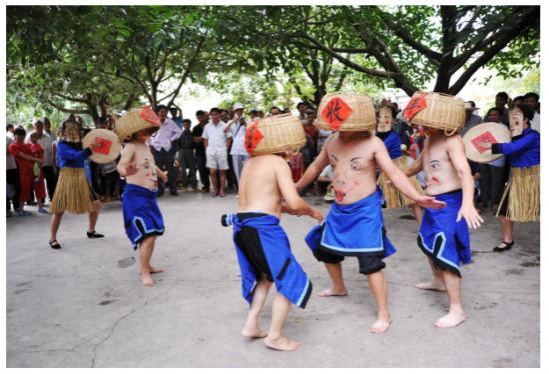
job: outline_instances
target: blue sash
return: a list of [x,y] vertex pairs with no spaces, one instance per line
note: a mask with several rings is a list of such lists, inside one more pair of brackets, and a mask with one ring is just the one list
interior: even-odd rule
[[157,193],[146,188],[132,184],[126,184],[123,194],[122,199],[123,216],[126,233],[135,250],[141,241],[148,236],[155,235],[163,235],[165,228],[163,218],[157,203]]
[[438,210],[432,209],[425,209],[418,237],[418,244],[420,248],[426,255],[432,259],[437,269],[450,271],[460,276],[459,267],[461,263],[466,264],[471,262],[471,256],[468,227],[466,221],[462,218],[459,222],[455,222],[462,203],[462,191],[451,192],[435,196],[437,200],[446,202],[447,206]]
[[382,255],[388,257],[397,251],[385,234],[382,212],[380,204],[381,193],[377,190],[367,197],[352,204],[348,205],[333,204],[331,209],[323,225],[317,225],[307,236],[305,240],[313,252],[317,250],[319,246],[324,250],[338,255],[351,256],[364,255]]
[[291,252],[290,244],[287,235],[279,224],[279,219],[271,215],[249,218],[240,222],[236,214],[231,214],[226,217],[225,225],[234,225],[233,232],[233,239],[237,252],[238,260],[241,272],[243,297],[251,304],[253,299],[253,290],[258,280],[249,261],[237,244],[236,235],[243,227],[250,227],[256,229],[260,239],[263,252],[278,292],[285,296],[290,302],[301,308],[305,308],[312,291],[312,284],[308,277]]

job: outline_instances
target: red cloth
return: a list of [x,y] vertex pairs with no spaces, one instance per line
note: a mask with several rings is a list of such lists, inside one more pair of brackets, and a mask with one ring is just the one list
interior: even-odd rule
[[26,160],[18,156],[20,152],[21,153],[31,156],[33,156],[33,152],[32,152],[30,144],[23,144],[13,143],[9,146],[9,150],[16,158],[20,175],[23,174],[28,174],[33,175],[33,168],[34,162],[32,161]]
[[19,173],[20,181],[20,186],[21,190],[20,195],[20,201],[23,202],[27,201],[32,200],[31,191],[31,184],[35,193],[36,199],[42,199],[46,197],[46,193],[45,189],[44,178],[40,177],[39,183],[32,183],[35,178],[33,174],[25,174]]
[[308,126],[310,127],[304,126],[304,130],[306,134],[310,136],[314,145],[318,144],[317,143],[317,142],[319,131],[315,126]]

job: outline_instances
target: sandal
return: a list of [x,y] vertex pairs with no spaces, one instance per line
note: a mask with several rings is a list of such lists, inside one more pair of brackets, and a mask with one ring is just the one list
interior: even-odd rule
[[105,236],[101,234],[100,234],[95,231],[91,232],[87,232],[87,233],[88,238],[101,238]]
[[61,247],[61,246],[58,242],[57,240],[51,240],[50,239],[49,244],[52,249],[60,249]]
[[496,252],[501,252],[506,251],[511,249],[514,244],[514,241],[512,241],[509,243],[502,240],[503,241],[499,244],[505,244],[505,246],[504,247],[500,247],[498,246],[493,248],[493,251]]

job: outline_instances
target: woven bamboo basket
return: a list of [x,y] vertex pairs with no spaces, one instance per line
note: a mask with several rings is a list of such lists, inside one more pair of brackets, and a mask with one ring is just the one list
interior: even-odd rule
[[[284,114],[265,118],[250,124],[247,127],[245,142],[246,149],[250,155],[255,156],[280,153],[287,151],[297,151],[303,147],[306,143],[306,137],[303,126],[298,118],[291,114]],[[260,135],[256,144],[252,146],[253,136]]]
[[449,95],[433,92],[416,92],[409,102],[411,103],[423,94],[426,103],[426,107],[415,114],[411,118],[407,118],[406,107],[404,111],[404,115],[405,119],[413,124],[436,129],[444,130],[446,135],[452,135],[463,127],[465,123],[465,102],[460,98]]
[[[374,105],[372,100],[369,96],[352,93],[345,93],[339,92],[326,95],[322,98],[319,108],[316,123],[317,127],[321,129],[330,131],[357,132],[367,131],[375,133],[376,127],[376,115]],[[326,115],[328,110],[327,106],[333,105],[333,100],[339,99],[352,110],[350,114],[341,121],[336,118],[330,122],[330,116]]]
[[[134,134],[142,130],[155,128],[158,129],[159,125],[159,120],[158,118],[151,109],[146,107],[147,108],[140,108],[132,109],[123,116],[116,120],[114,127],[114,131],[117,135],[120,141],[122,142],[130,140]],[[142,117],[146,116],[149,120]]]

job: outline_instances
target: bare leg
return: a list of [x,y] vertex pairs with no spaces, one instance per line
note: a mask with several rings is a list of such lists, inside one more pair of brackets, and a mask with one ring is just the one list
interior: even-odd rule
[[418,224],[419,225],[421,225],[422,220],[423,212],[422,208],[418,205],[417,204],[413,204],[410,206]]
[[370,329],[370,332],[375,333],[383,333],[389,328],[391,321],[391,317],[388,309],[387,294],[387,286],[383,271],[379,271],[367,275],[370,288],[376,302],[378,309],[377,319]]
[[299,343],[282,336],[282,330],[291,307],[290,301],[280,293],[274,299],[271,326],[265,341],[266,346],[276,350],[287,351],[291,351],[295,350],[299,347]]
[[450,303],[450,308],[448,314],[440,318],[435,324],[437,327],[444,328],[451,328],[456,326],[463,322],[466,318],[466,316],[461,305],[461,292],[460,288],[461,278],[449,271],[442,271],[442,275],[445,283]]
[[219,192],[218,188],[217,179],[217,173],[216,169],[210,169],[210,175],[212,183],[213,189],[214,192],[217,193]]
[[439,291],[443,292],[447,290],[446,289],[442,276],[442,272],[436,269],[431,259],[429,257],[429,262],[433,275],[433,279],[431,282],[419,283],[414,286],[419,289],[428,290]]
[[150,262],[154,247],[154,243],[157,236],[149,236],[142,241],[138,249],[140,257],[141,264],[141,268],[142,280],[144,286],[152,287],[154,283],[151,277]]
[[[502,216],[498,216],[498,220],[499,220],[502,231],[503,237],[503,241],[510,243],[513,241],[513,223],[509,218]],[[504,247],[504,243],[499,243],[501,244],[497,246],[499,247]]]
[[244,336],[250,338],[263,338],[267,336],[267,332],[260,329],[259,324],[259,320],[260,314],[263,308],[272,284],[273,283],[266,280],[267,279],[262,279],[255,288],[252,302],[247,317],[245,325],[241,333]]
[[58,240],[56,238],[56,237],[62,218],[64,213],[56,213],[52,215],[50,226],[50,241]]
[[220,170],[220,192],[224,192],[225,185],[226,179],[226,171],[224,170]]
[[94,206],[94,210],[89,212],[89,224],[88,231],[89,233],[93,233],[95,231],[95,227],[98,219],[99,213],[100,207],[101,209],[101,204],[99,200],[96,200],[93,202]]
[[348,294],[344,282],[342,274],[342,267],[341,262],[337,263],[338,264],[325,263],[325,266],[331,278],[333,285],[330,289],[319,292],[317,295],[321,297],[338,296],[345,296]]

